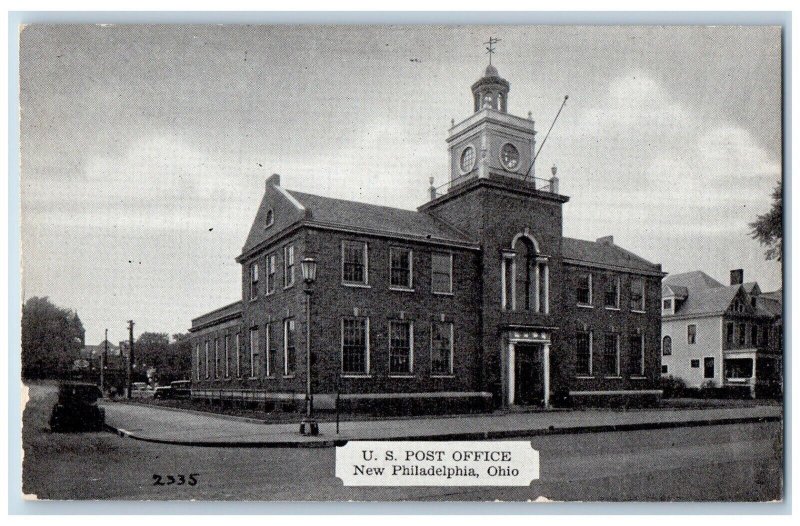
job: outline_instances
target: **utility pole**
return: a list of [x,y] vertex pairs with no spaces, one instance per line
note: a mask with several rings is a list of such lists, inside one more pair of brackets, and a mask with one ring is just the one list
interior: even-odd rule
[[107,363],[108,347],[108,330],[106,327],[105,331],[104,350],[100,358],[100,388],[102,393],[106,392],[105,391],[105,368]]
[[134,357],[134,345],[133,332],[134,322],[131,320],[128,321],[129,337],[129,349],[127,365],[127,397],[129,400],[132,396],[132,372]]

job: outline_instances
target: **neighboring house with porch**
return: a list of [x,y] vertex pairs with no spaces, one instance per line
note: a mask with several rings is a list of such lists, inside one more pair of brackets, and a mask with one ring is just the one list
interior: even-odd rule
[[766,395],[781,388],[782,340],[781,303],[774,294],[762,295],[760,288],[756,282],[743,283],[743,270],[737,269],[730,272],[730,284],[726,286],[701,271],[672,275],[665,278],[662,284],[662,376],[680,379],[689,387],[696,388],[706,386],[723,387],[739,386],[748,391],[750,396]]

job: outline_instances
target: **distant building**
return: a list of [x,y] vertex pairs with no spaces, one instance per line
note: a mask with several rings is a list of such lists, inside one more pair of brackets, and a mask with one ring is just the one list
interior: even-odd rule
[[[242,299],[192,320],[192,397],[270,403],[303,403],[310,336],[312,389],[316,407],[331,407],[337,391],[347,402],[433,404],[443,408],[467,401],[473,406],[538,406],[652,402],[660,396],[660,305],[661,267],[616,245],[610,235],[591,242],[562,236],[562,207],[570,198],[560,194],[555,168],[547,179],[534,177],[535,128],[533,120],[507,114],[510,85],[491,65],[472,87],[471,116],[449,128],[450,163],[448,184],[430,190],[430,200],[414,211],[330,198],[286,189],[277,174],[267,178],[263,197],[240,255]],[[312,256],[319,265],[313,289],[310,326],[306,322],[301,260]]]
[[733,270],[730,274],[730,284],[726,286],[701,271],[697,271],[669,276],[662,281],[662,375],[682,379],[688,387],[715,386],[740,386],[749,390],[751,396],[773,394],[781,389],[782,367],[782,303],[780,291],[763,294],[756,282],[743,283],[743,270]]

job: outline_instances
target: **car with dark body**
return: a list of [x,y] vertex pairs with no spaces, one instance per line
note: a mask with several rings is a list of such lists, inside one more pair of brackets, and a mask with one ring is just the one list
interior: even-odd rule
[[51,413],[49,424],[52,431],[62,432],[98,431],[103,429],[105,420],[105,411],[97,405],[97,400],[102,397],[102,393],[97,385],[92,383],[74,382],[60,382],[58,393],[58,400]]
[[154,394],[154,398],[169,399],[186,399],[190,398],[191,390],[190,391],[191,382],[187,380],[172,381],[169,386],[159,386],[155,388]]

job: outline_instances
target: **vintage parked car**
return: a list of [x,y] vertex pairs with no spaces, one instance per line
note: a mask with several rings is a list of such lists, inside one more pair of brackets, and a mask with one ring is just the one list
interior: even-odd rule
[[187,380],[182,380],[180,381],[173,381],[169,386],[159,386],[155,388],[154,394],[154,398],[169,399],[183,399],[190,398],[190,388],[191,382]]
[[82,431],[98,431],[104,429],[105,411],[97,405],[97,401],[102,395],[98,386],[91,383],[69,382],[63,382],[59,384],[58,400],[51,413],[49,424],[52,431],[57,432]]

